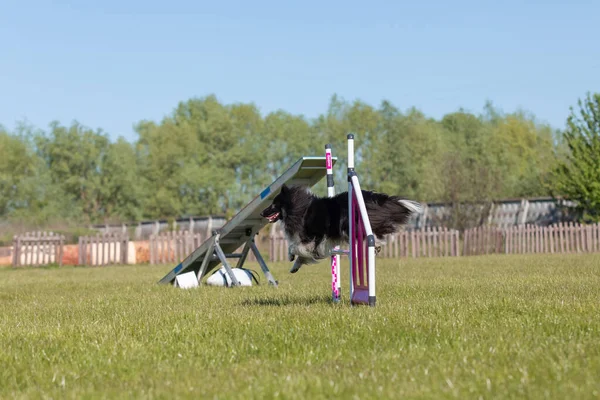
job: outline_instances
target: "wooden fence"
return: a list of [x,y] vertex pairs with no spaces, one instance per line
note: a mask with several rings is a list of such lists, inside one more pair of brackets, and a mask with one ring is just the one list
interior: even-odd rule
[[64,244],[65,239],[63,235],[58,235],[52,232],[31,232],[21,235],[14,236],[13,243],[13,253],[12,266],[32,265],[37,266],[42,265],[57,264],[62,267]]
[[480,255],[498,253],[510,254],[543,253],[569,253],[600,252],[600,224],[593,224],[585,225],[573,223],[559,223],[559,224],[542,227],[543,226],[527,225],[503,229],[484,227],[480,227],[465,231],[463,245],[463,255]]
[[200,233],[193,233],[186,231],[180,232],[162,232],[158,234],[151,234],[149,240],[149,248],[150,264],[178,263],[190,254],[194,250],[202,244],[205,236]]
[[483,227],[481,226],[463,231],[462,254],[466,256],[485,254],[497,254],[505,252],[504,237],[504,229],[493,227]]
[[[573,223],[560,223],[555,225],[545,226],[528,225],[505,228],[489,227],[479,227],[467,230],[463,234],[461,239],[458,231],[444,228],[430,228],[406,231],[386,237],[378,257],[389,258],[449,257],[494,254],[557,253],[571,253],[600,252],[600,224],[584,225]],[[15,236],[13,240],[12,266],[57,264],[63,266],[64,236],[49,232],[31,232],[21,235]],[[78,265],[94,265],[127,264],[132,245],[126,235],[117,233],[79,238],[78,257]],[[164,232],[157,235],[151,235],[149,242],[150,264],[179,263],[203,243],[206,234],[184,231]],[[273,262],[288,261],[288,244],[281,230],[272,229],[270,235],[263,238],[268,241],[268,261]],[[249,252],[248,261],[256,261],[253,254]],[[257,239],[257,246],[261,247],[261,241]],[[242,246],[235,251],[242,252]]]
[[[459,248],[459,232],[456,230],[450,230],[446,228],[427,228],[422,230],[403,231],[394,235],[388,235],[384,244],[378,257],[390,258],[413,257],[411,258],[424,257],[454,257],[460,255]],[[287,255],[288,243],[284,236],[283,232],[272,230],[270,237],[269,257],[270,261],[287,261]]]
[[94,236],[79,237],[78,250],[78,265],[84,265],[101,266],[115,264],[126,264],[128,260],[129,243],[129,239],[128,235],[120,233],[110,233],[108,234],[98,234]]
[[[149,239],[149,248],[150,264],[168,264],[179,263],[189,255],[205,241],[206,234],[198,233],[192,233],[188,231],[171,231],[151,235]],[[253,253],[249,251],[246,261],[255,262],[256,259]],[[243,250],[243,245],[234,252],[239,253]]]

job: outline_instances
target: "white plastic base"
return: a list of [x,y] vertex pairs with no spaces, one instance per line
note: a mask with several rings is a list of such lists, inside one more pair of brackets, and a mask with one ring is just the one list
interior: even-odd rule
[[187,289],[191,288],[198,287],[198,281],[196,275],[194,271],[192,271],[187,273],[181,274],[176,276],[175,285],[175,286],[183,289]]

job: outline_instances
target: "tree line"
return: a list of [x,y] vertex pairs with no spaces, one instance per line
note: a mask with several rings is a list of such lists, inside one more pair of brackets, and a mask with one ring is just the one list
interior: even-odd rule
[[[232,215],[303,155],[323,155],[325,143],[331,143],[338,162],[335,167],[338,190],[345,188],[346,133],[356,133],[356,166],[363,188],[396,194],[420,201],[440,201],[460,204],[488,202],[496,199],[538,196],[566,196],[579,200],[588,218],[597,218],[600,205],[600,139],[600,94],[588,95],[571,114],[563,131],[536,120],[535,116],[525,111],[504,113],[487,102],[479,114],[460,109],[435,120],[414,107],[403,111],[386,100],[376,107],[360,101],[349,102],[333,96],[326,111],[313,119],[279,110],[263,116],[253,103],[222,104],[214,95],[182,101],[160,122],[144,120],[135,124],[136,139],[130,142],[121,137],[113,141],[100,129],[92,129],[78,122],[66,126],[54,121],[45,130],[22,124],[12,131],[0,127],[0,220],[42,224],[62,220],[74,223],[104,223],[213,214]],[[325,195],[325,181],[314,190]]]

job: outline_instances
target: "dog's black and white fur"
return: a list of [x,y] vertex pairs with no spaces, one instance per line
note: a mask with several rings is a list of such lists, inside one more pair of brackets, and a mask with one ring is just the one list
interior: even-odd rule
[[[285,235],[290,245],[289,250],[290,262],[297,258],[290,272],[295,273],[305,264],[312,264],[330,256],[333,247],[349,242],[348,197],[348,192],[340,193],[333,197],[319,197],[313,194],[308,187],[283,185],[280,192],[273,200],[272,204],[261,212],[261,216],[267,218],[271,224],[281,220],[284,226]],[[418,203],[395,196],[369,191],[361,190],[377,246],[381,244],[384,235],[397,232],[401,226],[405,224],[412,214],[419,211],[421,207]]]

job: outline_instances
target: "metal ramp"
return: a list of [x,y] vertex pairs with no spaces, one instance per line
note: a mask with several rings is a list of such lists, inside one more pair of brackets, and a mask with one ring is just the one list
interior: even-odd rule
[[[269,205],[272,200],[278,193],[283,184],[292,185],[305,185],[311,187],[321,180],[326,174],[326,157],[302,157],[298,161],[266,188],[224,225],[219,229],[214,231],[211,236],[178,265],[160,280],[159,283],[177,285],[177,276],[194,273],[198,283],[220,264],[222,263],[231,279],[233,286],[240,285],[232,271],[227,259],[231,258],[238,259],[236,267],[242,267],[249,251],[253,252],[263,272],[269,283],[276,286],[277,282],[273,277],[254,242],[254,236],[269,222],[264,218],[260,216],[260,212]],[[232,253],[243,245],[242,253]],[[337,157],[333,157],[332,163],[337,162]]]

